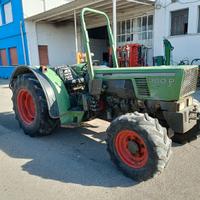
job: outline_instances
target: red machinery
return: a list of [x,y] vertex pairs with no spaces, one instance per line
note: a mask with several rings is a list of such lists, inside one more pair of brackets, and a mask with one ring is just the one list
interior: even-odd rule
[[[127,44],[125,45],[117,48],[117,55],[120,68],[121,67],[132,67],[145,66],[146,64],[146,50],[147,48],[142,45],[138,44]],[[112,52],[110,52],[110,64],[112,67]]]

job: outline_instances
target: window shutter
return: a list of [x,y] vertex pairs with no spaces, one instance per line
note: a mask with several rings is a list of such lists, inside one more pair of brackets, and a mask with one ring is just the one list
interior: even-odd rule
[[18,65],[18,59],[17,52],[17,48],[11,48],[9,49],[10,57],[10,63],[13,67],[14,66]]
[[3,66],[7,66],[8,65],[6,53],[6,49],[1,49],[0,52],[0,64]]
[[38,47],[39,55],[40,65],[45,65],[43,66],[49,65],[48,49],[48,46],[46,45],[39,45]]

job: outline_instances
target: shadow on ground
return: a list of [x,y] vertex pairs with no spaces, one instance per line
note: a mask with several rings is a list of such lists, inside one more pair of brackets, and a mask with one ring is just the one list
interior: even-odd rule
[[0,86],[10,87],[8,86],[10,81],[9,79],[4,79],[0,78]]
[[13,112],[8,112],[4,113],[0,113],[0,125],[1,125],[10,130],[14,130],[15,131],[19,129],[19,125],[17,121],[15,119],[15,114],[14,116]]
[[[0,131],[0,149],[11,157],[16,158],[25,159],[29,160],[22,166],[22,169],[32,175],[42,177],[42,178],[54,180],[66,183],[70,183],[79,184],[87,186],[116,187],[116,186],[123,187],[128,187],[137,184],[130,179],[126,178],[112,163],[106,150],[106,145],[104,142],[105,136],[105,132],[100,133],[89,130],[85,128],[67,129],[59,129],[55,131],[53,135],[47,137],[37,138],[31,138],[23,134],[22,130],[18,127],[17,123],[14,119],[14,113],[0,113],[0,125],[2,125],[9,130]],[[15,131],[8,131],[11,130],[15,129]],[[2,123],[2,118],[4,122]]]

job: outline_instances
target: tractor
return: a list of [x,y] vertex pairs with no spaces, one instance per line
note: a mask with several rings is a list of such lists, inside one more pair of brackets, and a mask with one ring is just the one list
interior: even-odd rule
[[[107,149],[113,163],[127,176],[137,181],[143,181],[156,176],[162,172],[167,165],[171,154],[171,146],[172,142],[171,138],[175,138],[180,140],[189,138],[189,136],[194,135],[199,131],[199,102],[193,99],[192,94],[196,91],[198,72],[198,66],[167,66],[139,67],[119,68],[115,48],[115,43],[113,37],[109,19],[106,13],[96,10],[88,8],[84,8],[81,13],[81,23],[85,48],[86,52],[87,62],[79,64],[53,67],[41,66],[18,66],[11,76],[10,87],[13,94],[12,98],[14,111],[20,126],[26,134],[32,137],[41,136],[46,136],[52,133],[56,127],[76,127],[91,119],[98,118],[111,122],[107,130]],[[86,13],[94,13],[105,18],[107,25],[107,31],[112,52],[113,67],[101,66],[94,66],[91,54],[90,44],[85,17]]]

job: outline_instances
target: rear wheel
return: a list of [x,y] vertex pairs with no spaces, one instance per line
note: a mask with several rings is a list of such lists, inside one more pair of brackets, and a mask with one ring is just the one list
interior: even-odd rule
[[107,141],[107,148],[112,160],[117,166],[121,170],[129,177],[135,180],[140,181],[146,180],[157,175],[157,174],[161,173],[167,164],[171,153],[171,140],[168,138],[166,129],[160,126],[157,120],[150,117],[146,114],[135,113],[133,114],[127,114],[119,117],[113,121],[107,131],[108,136]]
[[12,98],[13,104],[13,108],[15,112],[16,118],[18,121],[20,126],[24,131],[26,134],[32,136],[30,137],[41,136],[45,136],[51,134],[54,128],[59,124],[59,120],[57,119],[52,119],[49,115],[47,103],[44,93],[39,82],[35,77],[33,74],[24,74],[18,76],[15,82],[12,91],[13,89],[13,94]]

